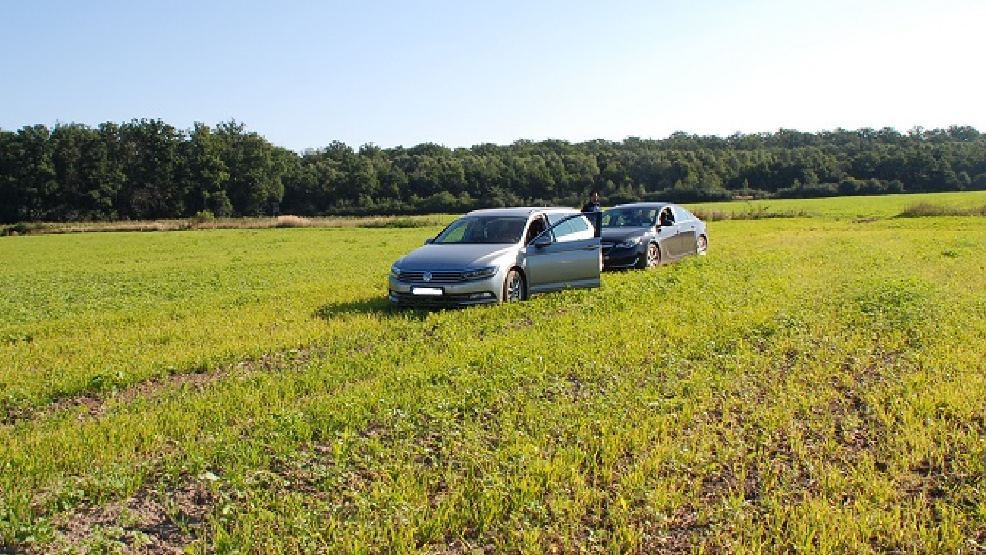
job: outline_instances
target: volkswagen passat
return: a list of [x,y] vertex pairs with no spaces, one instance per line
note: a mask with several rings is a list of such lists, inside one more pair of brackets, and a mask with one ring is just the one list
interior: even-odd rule
[[626,268],[630,267],[645,268],[676,260],[688,255],[705,255],[708,245],[706,225],[687,209],[674,204],[657,202],[618,205],[605,211],[602,217],[602,249],[605,268]]
[[586,215],[569,208],[528,208],[479,209],[458,218],[435,237],[393,264],[389,280],[389,298],[392,303],[410,306],[468,305],[522,300],[535,293],[571,288],[599,287],[600,282],[601,256],[598,226]]

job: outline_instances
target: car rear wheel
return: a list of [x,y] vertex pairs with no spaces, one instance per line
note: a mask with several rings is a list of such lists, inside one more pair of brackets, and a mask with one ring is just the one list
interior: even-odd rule
[[502,298],[505,303],[520,301],[526,299],[526,285],[523,276],[519,270],[513,269],[507,273],[504,281]]
[[696,254],[700,255],[705,255],[707,252],[708,244],[706,236],[702,235],[698,235],[696,242]]
[[660,264],[661,258],[660,249],[656,243],[649,243],[644,257],[638,260],[637,267],[642,269],[656,266]]

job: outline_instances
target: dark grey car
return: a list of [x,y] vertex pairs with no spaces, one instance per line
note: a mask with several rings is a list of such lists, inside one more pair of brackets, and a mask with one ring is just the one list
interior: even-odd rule
[[606,210],[602,217],[602,248],[605,267],[613,269],[634,267],[645,268],[676,260],[689,255],[705,255],[708,246],[707,225],[686,209],[674,204],[659,202],[618,205]]

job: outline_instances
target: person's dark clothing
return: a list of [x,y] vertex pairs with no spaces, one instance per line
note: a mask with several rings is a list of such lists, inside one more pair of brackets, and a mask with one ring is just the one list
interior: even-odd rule
[[582,212],[601,212],[601,207],[599,203],[587,202],[581,209]]

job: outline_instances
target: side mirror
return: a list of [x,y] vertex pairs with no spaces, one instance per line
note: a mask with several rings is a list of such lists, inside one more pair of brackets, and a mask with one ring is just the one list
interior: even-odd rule
[[533,245],[538,248],[543,248],[548,246],[552,244],[551,237],[547,234],[540,235],[533,241]]
[[425,245],[430,244],[431,244],[434,242],[434,238],[426,238],[424,242]]

